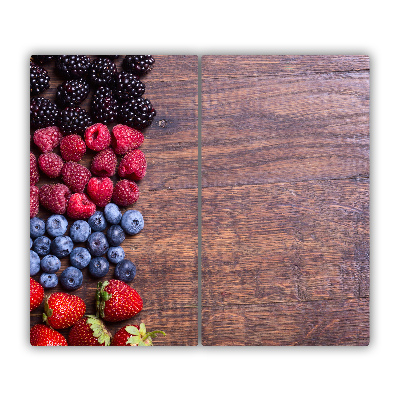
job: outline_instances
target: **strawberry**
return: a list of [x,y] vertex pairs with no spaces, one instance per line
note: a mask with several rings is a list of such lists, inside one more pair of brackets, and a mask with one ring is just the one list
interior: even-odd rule
[[68,346],[67,341],[63,335],[51,328],[45,325],[41,324],[36,324],[31,328],[30,333],[30,344],[33,346]]
[[111,333],[107,330],[105,326],[99,318],[97,318],[93,315],[89,315],[82,318],[75,323],[72,327],[69,333],[68,340],[68,344],[71,346],[110,346],[111,338]]
[[117,158],[115,152],[110,148],[106,149],[101,151],[94,156],[91,163],[90,169],[93,174],[100,177],[110,177],[116,174]]
[[112,197],[112,201],[116,204],[120,206],[127,206],[131,205],[137,201],[139,197],[139,188],[135,182],[126,179],[118,181],[115,185]]
[[31,277],[30,278],[30,312],[38,307],[39,307],[43,300],[44,296],[44,289],[42,285]]
[[91,177],[91,172],[84,166],[78,163],[73,161],[68,161],[70,162],[66,162],[62,168],[61,173],[62,179],[64,182],[70,189],[74,193],[83,193],[86,186]]
[[141,323],[140,326],[136,325],[127,325],[119,329],[115,334],[111,342],[111,346],[153,346],[152,338],[156,337],[158,333],[159,334],[166,335],[166,333],[162,331],[158,330],[150,332],[146,332],[146,328],[144,323]]
[[53,151],[59,144],[63,136],[58,127],[54,126],[50,126],[44,128],[38,129],[34,132],[33,137],[34,142],[43,153]]
[[106,149],[110,145],[111,141],[111,136],[107,126],[101,123],[95,123],[87,128],[84,135],[86,144],[89,149],[96,151],[100,151]]
[[46,152],[48,153],[43,153],[39,156],[38,161],[39,166],[40,170],[46,174],[49,178],[55,178],[59,176],[64,163],[62,159],[58,154],[51,152]]
[[61,139],[60,146],[60,151],[62,158],[66,161],[73,161],[77,162],[81,160],[83,156],[86,152],[86,145],[84,141],[80,135],[75,134],[71,134],[66,136]]
[[111,280],[98,283],[96,293],[96,316],[110,322],[120,321],[128,319],[139,313],[143,307],[143,302],[139,294],[127,284],[119,280],[110,279]]
[[144,177],[146,173],[147,164],[146,159],[144,154],[141,150],[137,149],[126,154],[121,161],[118,168],[118,173],[121,178],[126,178],[130,180],[138,181]]
[[30,153],[30,185],[35,185],[39,180],[40,179],[38,167],[36,156],[31,152]]
[[56,329],[61,329],[70,327],[84,315],[86,310],[86,306],[83,300],[77,296],[62,292],[55,292],[46,297],[44,305],[43,321],[53,328]]
[[82,193],[73,193],[69,199],[66,211],[67,211],[67,216],[73,219],[87,219],[95,213],[96,209],[96,205],[88,198],[86,194]]
[[90,198],[97,206],[101,207],[105,207],[111,200],[113,192],[114,187],[113,182],[109,177],[94,177],[89,180],[87,188],[87,192]]
[[138,148],[142,144],[144,140],[144,136],[141,132],[130,127],[125,125],[119,124],[113,127],[112,132],[111,146],[113,147],[114,151],[117,155],[123,155],[130,151]]
[[33,185],[31,185],[30,188],[30,218],[32,218],[34,217],[38,214],[39,210],[39,189],[37,186]]
[[67,206],[68,201],[71,195],[71,191],[66,185],[62,184],[47,184],[40,187],[39,192],[39,201],[42,206],[55,214],[63,214],[66,212]]

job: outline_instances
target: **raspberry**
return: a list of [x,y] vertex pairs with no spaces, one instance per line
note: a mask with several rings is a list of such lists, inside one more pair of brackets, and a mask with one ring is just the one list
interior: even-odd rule
[[42,186],[39,190],[39,201],[42,206],[55,214],[64,214],[66,211],[68,200],[71,196],[71,192],[67,186],[59,183],[60,184],[47,184]]
[[39,180],[40,179],[38,167],[37,162],[37,160],[35,156],[31,151],[30,154],[30,184],[31,186],[36,184]]
[[34,132],[33,136],[33,140],[36,145],[43,153],[53,151],[59,144],[62,138],[62,134],[57,126],[50,126],[44,128],[38,129]]
[[119,180],[115,185],[112,197],[112,201],[119,206],[128,206],[134,203],[138,200],[139,196],[139,189],[136,183],[129,180],[125,179],[123,180]]
[[93,157],[90,169],[93,174],[100,177],[109,177],[115,175],[116,171],[117,162],[117,158],[114,152],[111,148],[103,150],[98,153]]
[[96,123],[88,127],[85,132],[85,141],[88,148],[95,151],[100,151],[106,149],[110,145],[111,141],[111,136],[109,131],[106,125],[100,123]]
[[130,127],[122,124],[118,124],[113,127],[112,131],[112,135],[111,144],[116,154],[121,155],[125,154],[128,152],[137,148],[142,144],[144,140],[144,136],[141,132]]
[[38,214],[39,210],[39,190],[37,186],[33,185],[31,185],[30,188],[30,218],[32,218],[36,216]]
[[147,165],[146,160],[144,154],[141,150],[137,149],[126,154],[121,161],[118,168],[118,173],[121,178],[125,178],[136,181],[141,179],[145,176],[146,172]]
[[84,219],[88,218],[93,215],[96,210],[96,205],[92,202],[89,199],[84,193],[75,193],[71,195],[71,196],[68,202],[67,209],[67,216],[74,219]]
[[84,166],[78,163],[73,161],[69,161],[64,164],[61,171],[61,175],[62,179],[72,192],[73,193],[83,193],[86,186],[91,177],[90,171]]
[[101,207],[105,207],[111,200],[113,192],[113,188],[114,188],[112,180],[108,177],[92,177],[89,181],[87,188],[87,192],[89,197],[97,206]]
[[73,161],[77,162],[81,160],[86,151],[86,145],[83,139],[79,135],[75,134],[71,134],[66,136],[61,139],[60,146],[60,151],[62,158],[66,161]]
[[44,153],[39,156],[38,161],[39,167],[47,176],[51,178],[55,178],[59,176],[61,172],[63,165],[63,161],[61,157],[56,153],[48,152],[49,153]]

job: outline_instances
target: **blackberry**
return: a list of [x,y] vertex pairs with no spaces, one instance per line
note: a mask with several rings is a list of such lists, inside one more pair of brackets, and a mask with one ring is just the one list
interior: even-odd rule
[[107,58],[96,58],[92,63],[89,69],[88,74],[88,79],[90,83],[94,86],[108,86],[112,84],[114,80],[115,76],[117,72],[117,68],[114,62]]
[[80,78],[81,79],[69,80],[65,81],[57,87],[56,98],[56,102],[60,108],[64,108],[70,106],[76,106],[82,103],[87,97],[89,93],[90,89],[89,85],[84,79]]
[[33,97],[30,102],[30,120],[31,128],[36,129],[42,128],[50,126],[55,126],[59,114],[59,110],[57,106],[47,98],[39,97]]
[[123,102],[133,98],[141,97],[145,91],[145,87],[144,83],[140,81],[138,77],[131,73],[125,71],[121,71],[115,76],[114,92],[117,99]]
[[118,118],[121,123],[131,127],[137,129],[141,130],[151,125],[153,120],[156,115],[156,111],[153,107],[151,103],[148,99],[140,98],[132,99],[125,102],[120,105],[119,108]]
[[50,78],[46,69],[30,61],[30,95],[37,95],[47,90],[50,86]]
[[122,63],[123,68],[125,71],[130,72],[138,76],[144,75],[150,71],[153,67],[154,62],[155,62],[154,58],[150,55],[126,55]]
[[63,133],[67,135],[72,134],[78,134],[83,135],[85,131],[88,126],[92,125],[92,121],[87,111],[77,106],[78,107],[68,107],[60,111],[57,121],[57,125]]
[[56,57],[55,65],[56,69],[64,78],[69,79],[74,79],[81,78],[85,77],[91,64],[89,56],[84,55],[62,55]]
[[117,101],[114,97],[113,92],[109,87],[101,86],[95,91],[93,95],[90,109],[91,115],[94,121],[106,124],[113,122],[117,119],[118,111],[118,105]]
[[119,58],[119,55],[99,55],[96,57],[103,58],[107,58],[111,60],[113,60]]
[[32,55],[31,57],[35,63],[40,64],[46,64],[50,62],[54,59],[54,56],[48,55]]

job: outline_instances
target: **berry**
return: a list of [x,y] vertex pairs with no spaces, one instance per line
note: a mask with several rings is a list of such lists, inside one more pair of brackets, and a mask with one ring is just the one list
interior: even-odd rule
[[46,64],[53,60],[54,58],[54,56],[50,55],[32,55],[31,57],[35,63],[40,64]]
[[136,266],[131,261],[127,259],[123,259],[122,261],[118,262],[115,268],[114,273],[116,278],[122,281],[127,283],[132,282],[136,275]]
[[144,136],[141,132],[126,125],[119,124],[114,126],[112,130],[112,134],[111,145],[116,155],[123,155],[133,150],[138,148],[142,144],[144,140]]
[[85,142],[88,148],[95,151],[100,151],[105,149],[110,146],[111,140],[111,136],[109,131],[106,125],[99,123],[97,123],[90,126],[86,129],[84,137],[85,137]]
[[68,338],[68,342],[69,346],[109,346],[111,341],[111,333],[107,330],[105,326],[99,318],[97,318],[93,315],[89,315],[82,318],[74,324],[70,330]]
[[102,86],[97,88],[92,97],[90,108],[90,112],[92,117],[95,122],[99,122],[104,124],[108,124],[113,122],[117,119],[119,106],[117,101],[113,93],[112,89]]
[[63,258],[69,255],[71,252],[73,248],[73,244],[72,239],[68,236],[56,236],[51,242],[50,248],[51,254],[52,254],[59,258]]
[[146,173],[147,165],[146,159],[144,154],[141,150],[137,149],[126,154],[121,161],[118,168],[118,173],[121,178],[126,178],[126,179],[138,181],[144,177]]
[[56,96],[56,101],[57,105],[61,108],[76,106],[80,105],[87,97],[89,93],[90,89],[89,84],[83,79],[74,79],[65,81],[57,87]]
[[90,83],[94,86],[108,86],[112,84],[114,80],[115,76],[117,72],[117,68],[114,62],[108,58],[96,58],[92,63],[88,71],[88,79]]
[[32,238],[30,238],[30,250],[32,248],[32,244],[33,244]]
[[46,231],[49,236],[54,237],[61,236],[65,234],[67,230],[68,226],[68,222],[67,220],[63,215],[53,214],[47,219],[46,224]]
[[87,247],[92,256],[97,257],[104,255],[107,251],[109,247],[109,244],[105,235],[101,232],[95,232],[90,235],[89,236],[87,242]]
[[110,247],[107,252],[107,257],[109,261],[110,262],[116,264],[117,264],[125,258],[125,253],[122,247],[121,246],[118,246],[114,247]]
[[61,267],[61,260],[57,257],[54,255],[48,254],[40,261],[41,270],[47,273],[52,274],[56,273]]
[[75,290],[79,288],[82,284],[83,280],[83,275],[80,269],[79,269],[75,267],[71,266],[69,267],[68,267],[61,273],[60,278],[60,282],[64,289],[69,290]]
[[47,90],[50,86],[50,78],[46,69],[30,61],[30,95],[37,95]]
[[38,254],[34,251],[32,250],[30,250],[30,276],[33,276],[37,274],[40,270],[40,258]]
[[70,228],[70,236],[73,242],[76,243],[85,243],[91,233],[91,228],[87,221],[81,220],[77,220],[75,221],[74,221]]
[[144,83],[140,81],[138,77],[133,74],[129,72],[123,71],[117,73],[115,77],[114,88],[114,92],[117,99],[122,102],[130,99],[135,98],[142,96],[145,92],[145,87]]
[[155,60],[151,55],[126,55],[123,61],[122,65],[124,70],[132,73],[138,76],[144,75],[150,71],[153,67]]
[[151,125],[153,120],[156,115],[156,112],[150,101],[148,99],[140,98],[135,99],[131,99],[123,103],[119,106],[118,115],[118,119],[120,123],[127,125],[133,128],[141,130],[146,128]]
[[30,237],[34,239],[40,236],[44,236],[46,228],[45,227],[45,223],[43,219],[36,217],[34,217],[30,219]]
[[120,206],[127,206],[131,205],[137,201],[139,197],[139,189],[136,183],[132,181],[126,179],[119,181],[115,184],[112,199],[114,203]]
[[56,292],[51,294],[45,299],[44,308],[43,320],[46,324],[55,329],[63,329],[71,327],[75,322],[82,318],[86,311],[86,306],[83,300],[78,296],[62,292]]
[[56,69],[63,78],[68,79],[73,79],[85,77],[91,64],[89,56],[84,55],[61,55],[56,57],[55,66]]
[[33,346],[68,346],[67,341],[63,335],[51,328],[45,325],[41,324],[36,324],[31,328],[30,333],[30,344]]
[[87,187],[87,191],[88,195],[92,201],[97,205],[95,206],[103,207],[108,204],[111,200],[113,192],[113,181],[108,177],[94,177],[90,179]]
[[86,110],[78,106],[73,107],[67,107],[63,110],[60,111],[57,120],[57,125],[63,133],[67,135],[72,134],[78,134],[83,135],[86,128],[92,124],[92,121],[90,116]]
[[86,194],[82,193],[74,193],[70,198],[68,202],[67,209],[67,216],[74,219],[86,219],[93,215],[96,210],[96,205],[88,198]]
[[86,248],[82,247],[76,247],[71,251],[70,256],[70,264],[74,267],[79,268],[77,269],[82,269],[88,266],[91,259],[91,255],[89,251]]
[[57,106],[47,98],[39,97],[33,97],[30,102],[30,124],[32,129],[38,129],[50,126],[56,125],[57,117],[58,119],[59,110]]
[[140,312],[143,307],[143,302],[139,294],[135,290],[125,283],[119,280],[111,279],[111,280],[98,283],[96,294],[96,316],[100,317],[106,321],[112,322],[125,320],[131,318]]
[[109,227],[106,233],[106,237],[108,241],[108,243],[112,246],[119,246],[125,239],[125,235],[124,231],[120,225],[114,224]]
[[76,134],[71,134],[62,138],[60,144],[60,151],[62,158],[66,161],[72,161],[79,162],[82,158],[86,151],[86,144],[82,138],[82,137]]
[[60,184],[47,184],[42,186],[39,190],[39,201],[42,206],[47,209],[56,214],[63,214],[66,212],[67,206],[68,201],[71,195],[71,191],[66,185]]
[[44,153],[39,156],[38,161],[39,167],[41,171],[51,178],[57,178],[60,174],[64,163],[62,159],[58,154],[51,152],[47,153]]
[[109,270],[109,263],[106,258],[102,257],[95,257],[91,259],[91,260],[88,267],[89,272],[93,277],[98,278],[104,277],[108,272]]
[[36,216],[38,214],[39,210],[39,189],[37,186],[33,185],[31,186],[30,187],[30,218],[32,218]]
[[166,336],[166,332],[158,330],[150,332],[146,332],[146,328],[144,323],[141,323],[140,326],[130,324],[123,327],[118,330],[115,334],[112,339],[111,346],[153,346],[152,338],[155,338],[159,334]]
[[91,172],[84,166],[78,163],[73,161],[69,161],[64,164],[61,171],[61,176],[63,181],[69,188],[73,193],[83,193],[84,190],[91,177]]
[[39,256],[44,256],[50,253],[50,251],[51,239],[45,236],[40,236],[34,240],[32,248]]
[[33,136],[33,140],[36,145],[43,153],[51,152],[59,145],[62,138],[62,134],[57,126],[50,126],[38,129],[34,132]]
[[31,152],[30,153],[30,185],[36,185],[40,179],[38,167],[36,156]]
[[30,312],[38,307],[39,307],[43,300],[44,296],[44,290],[42,285],[41,284],[30,277]]
[[104,215],[106,220],[111,224],[119,224],[121,220],[122,216],[122,214],[119,208],[116,204],[112,203],[110,203],[105,206],[104,211]]
[[44,273],[40,275],[39,280],[40,284],[46,289],[48,289],[56,287],[58,284],[58,278],[56,274],[52,273]]
[[99,211],[96,211],[88,220],[88,222],[93,232],[102,231],[107,228],[107,223],[103,212]]
[[111,148],[107,149],[103,150],[96,154],[93,158],[91,163],[90,170],[94,175],[101,177],[110,177],[116,174],[117,158],[114,152]]
[[127,234],[132,235],[134,235],[140,232],[144,227],[144,220],[142,215],[139,211],[135,210],[127,210],[123,215],[121,221],[121,226]]

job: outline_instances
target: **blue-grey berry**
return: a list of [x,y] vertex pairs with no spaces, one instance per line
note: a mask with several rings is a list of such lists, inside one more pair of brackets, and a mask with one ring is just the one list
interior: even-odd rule
[[131,282],[135,277],[136,273],[136,266],[130,260],[126,259],[124,259],[117,264],[114,271],[115,277],[120,280],[127,283]]
[[91,255],[89,251],[86,248],[82,247],[75,247],[71,252],[69,256],[70,262],[71,265],[79,269],[82,269],[88,266],[91,259]]
[[111,224],[119,224],[121,220],[122,216],[122,214],[117,204],[112,203],[108,203],[105,207],[104,210],[104,214],[107,221]]
[[74,290],[79,288],[82,284],[83,280],[83,275],[81,270],[75,267],[70,266],[65,269],[61,274],[59,280],[64,289],[70,290]]
[[110,246],[119,246],[125,239],[125,233],[123,229],[120,225],[114,224],[109,227],[106,233],[106,235],[108,242]]
[[33,242],[32,249],[40,256],[44,256],[50,253],[50,251],[51,239],[46,236],[38,236]]
[[103,277],[108,273],[109,269],[109,263],[107,259],[103,257],[95,257],[93,258],[92,258],[89,264],[88,269],[89,273],[94,277],[99,278]]
[[34,217],[30,219],[30,237],[34,239],[45,234],[45,221],[37,217]]
[[138,233],[143,229],[144,225],[144,220],[142,215],[139,211],[135,210],[128,210],[123,214],[120,225],[126,233],[130,235],[134,235]]
[[118,247],[110,247],[107,252],[107,257],[110,262],[116,264],[121,261],[125,258],[125,253],[122,247],[120,246],[116,246]]
[[46,289],[53,288],[57,286],[58,282],[58,278],[56,274],[52,273],[42,273],[39,279],[40,284]]
[[92,256],[97,257],[104,255],[107,251],[109,247],[109,244],[105,235],[101,232],[95,232],[90,235],[89,236],[87,242],[87,247]]
[[91,228],[87,221],[81,220],[77,220],[71,225],[69,235],[74,243],[82,243],[86,242],[88,238],[91,233]]
[[45,272],[49,274],[53,274],[59,270],[61,266],[61,260],[57,257],[54,255],[48,254],[50,255],[47,255],[42,259],[40,263],[41,269]]
[[51,243],[50,249],[51,253],[59,258],[62,258],[68,256],[71,252],[73,248],[73,243],[72,239],[68,236],[58,236],[53,239]]
[[93,232],[104,231],[107,227],[107,222],[105,218],[104,213],[100,211],[96,211],[90,218],[89,216],[88,222]]
[[38,254],[34,251],[32,250],[30,250],[30,276],[33,276],[37,274],[40,270],[40,258]]
[[46,224],[46,230],[47,234],[54,238],[55,237],[64,235],[66,233],[68,226],[68,222],[66,218],[62,215],[54,214],[47,219]]

